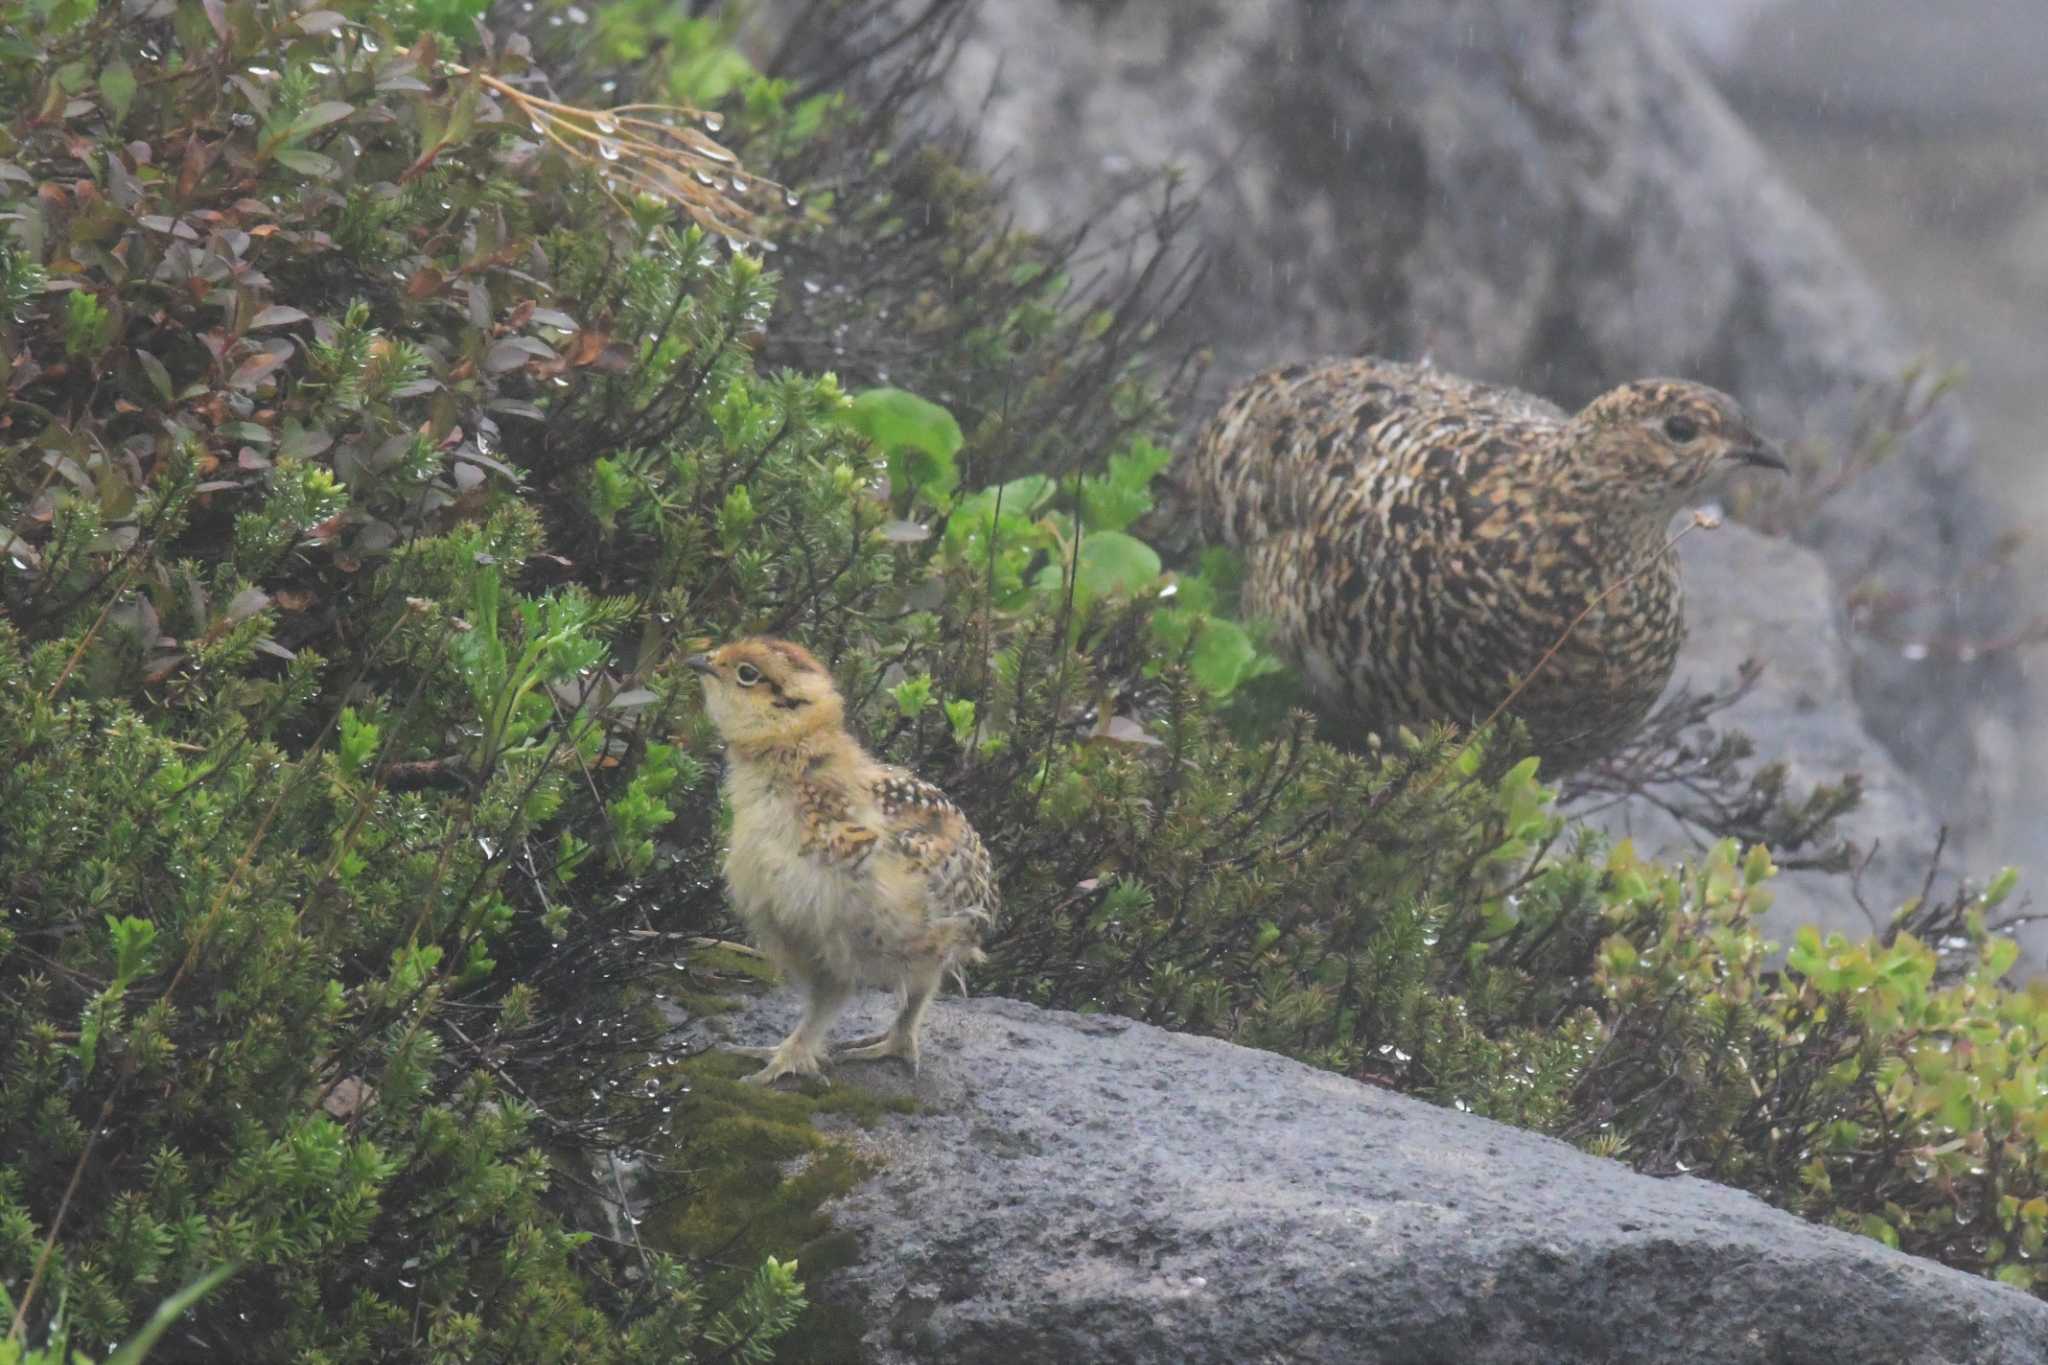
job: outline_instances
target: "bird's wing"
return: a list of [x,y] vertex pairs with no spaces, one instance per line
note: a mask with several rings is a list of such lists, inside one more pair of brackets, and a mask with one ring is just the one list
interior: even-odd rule
[[884,898],[892,904],[906,895],[922,914],[937,918],[964,916],[983,921],[993,918],[999,898],[988,852],[962,811],[940,789],[900,768],[876,766],[864,777],[847,782],[822,773],[806,773],[795,783],[802,854],[826,865],[889,884]]
[[937,917],[963,916],[984,921],[993,918],[999,902],[991,861],[985,846],[962,812],[942,790],[900,768],[879,768],[870,791],[885,826],[887,847],[911,877],[922,882],[929,913]]
[[808,772],[799,776],[794,786],[802,854],[827,865],[846,870],[859,867],[881,842],[882,832],[861,818],[854,798],[842,783]]

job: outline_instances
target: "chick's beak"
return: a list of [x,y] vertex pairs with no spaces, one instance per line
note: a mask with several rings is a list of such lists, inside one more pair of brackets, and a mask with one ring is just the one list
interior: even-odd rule
[[1772,444],[1752,435],[1749,443],[1735,447],[1728,452],[1728,457],[1745,466],[1773,469],[1782,472],[1789,472],[1789,464]]
[[708,676],[713,674],[715,670],[709,655],[701,653],[689,656],[683,661],[686,667],[701,674]]

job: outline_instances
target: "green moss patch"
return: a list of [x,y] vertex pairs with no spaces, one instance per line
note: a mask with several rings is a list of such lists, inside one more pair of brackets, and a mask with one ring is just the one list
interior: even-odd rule
[[[820,1131],[815,1120],[826,1115],[867,1129],[886,1115],[915,1112],[915,1100],[874,1094],[856,1085],[807,1083],[799,1090],[750,1086],[741,1081],[759,1062],[716,1049],[692,1057],[682,1065],[684,1091],[676,1107],[676,1145],[663,1154],[663,1165],[685,1172],[670,1188],[651,1186],[652,1211],[639,1230],[646,1244],[700,1264],[714,1295],[725,1277],[735,1287],[766,1255],[793,1256],[806,1284],[859,1259],[859,1239],[833,1228],[821,1206],[875,1174],[880,1165],[843,1139]],[[813,1303],[778,1349],[778,1360],[843,1362],[859,1332],[857,1319],[841,1308]]]

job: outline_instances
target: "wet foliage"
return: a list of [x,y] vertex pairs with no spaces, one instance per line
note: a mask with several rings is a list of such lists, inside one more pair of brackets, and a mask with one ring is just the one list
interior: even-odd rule
[[[22,1335],[104,1350],[183,1285],[231,1269],[168,1330],[179,1351],[312,1360],[827,1359],[837,1324],[805,1311],[800,1277],[843,1257],[814,1208],[860,1170],[807,1127],[818,1098],[745,1094],[719,1058],[681,1058],[666,1035],[677,1013],[711,1011],[746,959],[722,947],[716,748],[681,655],[742,630],[797,635],[835,667],[862,736],[955,794],[998,855],[1008,909],[979,988],[1216,1034],[1573,1139],[1653,1169],[1691,1168],[1953,1263],[2031,1285],[2048,1215],[2041,995],[2000,985],[2011,951],[1985,921],[2011,884],[1910,912],[1877,943],[1799,941],[1776,967],[1755,933],[1771,855],[1726,842],[1695,867],[1657,867],[1566,828],[1512,738],[1430,734],[1355,753],[1324,743],[1233,601],[1230,557],[1162,544],[1148,517],[1169,479],[1178,357],[1149,354],[1159,316],[1196,282],[1173,267],[1171,201],[1128,269],[1006,224],[998,191],[903,121],[946,43],[947,4],[890,33],[873,5],[813,5],[771,53],[723,10],[624,1],[487,16],[462,5],[0,5],[0,384],[0,1272]],[[690,105],[762,235],[728,242],[728,211],[624,182],[596,139],[551,139],[520,101],[547,98],[600,138],[614,102]],[[1770,793],[1735,811],[1749,840],[1813,841],[1825,820]]]

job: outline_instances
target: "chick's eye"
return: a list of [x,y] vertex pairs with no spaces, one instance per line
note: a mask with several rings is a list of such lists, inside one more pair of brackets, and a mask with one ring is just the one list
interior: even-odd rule
[[751,664],[741,663],[735,671],[735,676],[740,685],[744,687],[752,687],[760,681],[762,676],[759,670]]
[[1666,419],[1663,425],[1664,432],[1673,441],[1680,444],[1688,443],[1699,435],[1699,425],[1691,418],[1680,415],[1675,415]]

